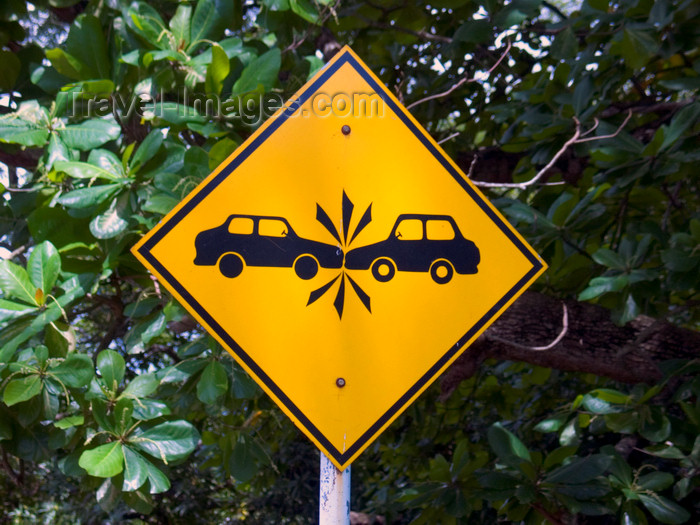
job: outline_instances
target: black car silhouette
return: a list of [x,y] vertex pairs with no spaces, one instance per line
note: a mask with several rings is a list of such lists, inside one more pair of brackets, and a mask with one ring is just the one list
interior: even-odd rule
[[403,214],[398,217],[390,235],[386,240],[351,250],[346,254],[345,267],[352,270],[362,270],[371,269],[373,275],[379,282],[387,282],[393,278],[396,271],[419,272],[429,272],[435,283],[444,284],[450,281],[455,271],[460,274],[475,274],[480,260],[480,251],[473,242],[464,238],[453,218],[447,215]]
[[247,215],[235,214],[229,217],[222,225],[199,233],[195,240],[196,256],[193,264],[200,266],[212,266],[217,265],[224,276],[231,278],[237,277],[246,266],[275,267],[293,267],[297,275],[303,279],[311,279],[317,274],[319,266],[326,268],[342,268],[344,253],[339,247],[299,237],[283,217]]

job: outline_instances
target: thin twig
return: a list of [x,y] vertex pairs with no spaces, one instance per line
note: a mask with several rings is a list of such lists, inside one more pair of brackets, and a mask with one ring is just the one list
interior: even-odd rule
[[594,129],[597,127],[597,118],[596,123],[593,128],[584,134],[576,143],[581,143],[612,138],[616,137],[625,127],[629,121],[632,116],[632,110],[628,110],[628,114],[622,123],[614,133],[610,134],[584,138],[587,135]]
[[461,134],[458,132],[456,132],[441,140],[437,142],[438,145],[442,144],[451,140],[459,136]]
[[[580,121],[575,116],[573,119],[575,123],[575,131],[573,135],[555,154],[545,167],[540,170],[532,179],[521,183],[497,183],[472,180],[475,185],[482,187],[505,188],[515,188],[524,189],[538,182],[556,163],[567,150],[573,145],[588,142],[613,138],[617,136],[625,127],[629,121],[632,115],[631,109],[623,122],[614,133],[591,137],[587,137],[590,133],[598,127],[599,123],[597,120],[591,129],[582,133]],[[551,185],[560,183],[547,183]]]
[[[444,92],[431,95],[418,100],[407,106],[409,110],[414,107],[425,102],[447,96],[463,85],[467,83],[475,82],[477,79],[474,77],[464,77]],[[506,48],[495,64],[488,70],[486,78],[488,78],[494,70],[498,67],[508,54],[512,46],[510,41],[507,41]]]
[[568,311],[566,304],[562,303],[563,308],[562,329],[555,339],[550,343],[544,346],[532,346],[524,345],[489,334],[488,338],[495,341],[526,350],[533,351],[546,351],[551,349],[554,347],[564,338],[568,331]]

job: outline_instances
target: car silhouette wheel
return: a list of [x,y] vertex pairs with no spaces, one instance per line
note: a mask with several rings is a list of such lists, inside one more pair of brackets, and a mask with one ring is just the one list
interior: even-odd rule
[[295,260],[294,265],[294,270],[297,276],[302,279],[307,280],[311,279],[316,276],[319,268],[319,264],[313,256],[307,255],[302,255]]
[[227,253],[219,260],[219,267],[220,271],[225,277],[234,278],[241,274],[244,266],[244,261],[240,255],[233,253]]
[[388,258],[380,258],[373,262],[371,268],[372,274],[378,282],[388,282],[394,277],[396,270],[395,266],[392,260]]
[[436,283],[440,284],[444,284],[448,283],[451,279],[454,273],[454,269],[452,265],[449,261],[443,260],[437,260],[432,263],[430,269],[430,274],[432,278]]

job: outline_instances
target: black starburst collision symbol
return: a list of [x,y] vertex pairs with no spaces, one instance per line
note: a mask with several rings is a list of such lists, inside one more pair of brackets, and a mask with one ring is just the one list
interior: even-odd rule
[[[316,218],[338,242],[341,248],[346,255],[357,236],[372,220],[370,203],[352,232],[349,232],[355,207],[343,190],[342,203],[342,217],[341,232],[337,229],[326,211],[317,202],[317,209]],[[371,303],[369,295],[348,274],[344,265],[339,274],[323,286],[311,292],[306,306],[315,302],[332,289],[337,282],[339,283],[333,304],[340,318],[342,318],[346,293],[346,289],[352,288],[366,309],[371,313]],[[345,284],[349,282],[349,287]]]

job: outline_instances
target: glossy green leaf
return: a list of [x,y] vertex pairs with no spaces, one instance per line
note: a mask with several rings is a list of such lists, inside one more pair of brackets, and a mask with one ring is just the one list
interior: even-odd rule
[[95,165],[82,162],[68,161],[60,161],[55,163],[54,168],[55,170],[64,172],[74,178],[83,179],[101,179],[116,182],[122,180],[123,178],[120,174]]
[[603,454],[596,454],[583,458],[576,458],[564,465],[553,470],[546,476],[545,480],[550,483],[555,483],[578,484],[586,483],[602,475],[610,465],[611,459],[607,456]]
[[83,209],[98,205],[112,197],[118,191],[122,188],[122,184],[106,184],[103,185],[88,187],[71,191],[62,195],[58,199],[59,203],[69,208]]
[[189,43],[190,39],[190,22],[192,14],[192,8],[190,5],[180,4],[177,8],[174,15],[169,22],[169,27],[175,39],[176,49],[185,49]]
[[83,13],[77,17],[72,25],[67,39],[65,43],[65,51],[80,64],[81,79],[87,80],[89,79],[110,78],[110,64],[105,37],[105,33],[97,17]]
[[35,306],[38,304],[36,300],[36,286],[33,285],[27,272],[24,268],[8,260],[0,260],[0,287],[7,296],[16,298],[24,302]]
[[114,119],[94,119],[84,121],[80,124],[70,125],[56,131],[65,144],[70,148],[82,150],[90,150],[98,147],[109,141],[118,138],[121,132],[121,128]]
[[104,350],[97,355],[97,367],[102,377],[104,383],[107,388],[114,392],[117,390],[118,386],[123,380],[125,371],[125,363],[124,359],[118,352],[111,350]]
[[118,487],[114,484],[112,479],[106,479],[100,486],[96,492],[96,497],[99,507],[106,512],[112,511],[116,506],[119,501],[120,491]]
[[55,427],[64,430],[75,426],[84,425],[84,415],[75,415],[71,416],[65,417],[55,422],[54,425]]
[[661,523],[674,525],[686,523],[690,518],[690,513],[678,504],[662,496],[655,494],[648,495],[646,494],[639,494],[639,499],[647,510]]
[[163,135],[160,129],[157,129],[150,132],[139,146],[129,163],[130,170],[134,172],[138,171],[141,166],[153,158],[160,148],[163,142]]
[[646,490],[658,492],[664,490],[672,485],[675,480],[674,476],[668,472],[650,472],[652,473],[645,474],[639,477],[637,484],[641,487]]
[[527,448],[520,439],[511,432],[503,427],[500,423],[496,423],[489,428],[487,436],[489,445],[501,461],[507,465],[516,467],[523,462],[531,462],[530,454]]
[[146,397],[153,393],[159,387],[159,382],[153,374],[143,374],[137,376],[128,383],[121,394],[121,397],[139,398]]
[[204,370],[197,384],[197,396],[203,403],[210,404],[215,402],[217,398],[226,393],[228,389],[228,378],[224,367],[217,361],[211,361]]
[[123,445],[119,441],[115,441],[110,443],[104,444],[83,452],[80,457],[78,464],[92,476],[105,478],[115,476],[123,471],[124,463]]
[[43,381],[38,374],[33,374],[23,378],[11,380],[5,387],[3,395],[3,400],[6,405],[11,406],[31,399],[40,393],[43,385]]
[[177,420],[162,423],[133,438],[132,443],[138,448],[156,458],[161,459],[166,462],[183,458],[190,454],[196,446],[199,440],[199,434],[194,426],[188,422],[183,420]]
[[35,246],[28,260],[27,269],[30,280],[36,287],[41,289],[45,295],[51,293],[57,278],[61,269],[61,259],[59,253],[50,241],[45,241]]
[[0,116],[0,142],[13,143],[28,147],[44,146],[49,138],[49,131],[47,127],[27,121],[13,114]]
[[141,487],[146,482],[147,476],[147,469],[144,464],[147,460],[129,446],[123,447],[124,463],[124,477],[122,489],[125,492],[129,492],[134,491]]
[[233,3],[226,0],[200,0],[197,4],[191,21],[190,48],[192,48],[200,43],[203,39],[218,40],[233,18]]
[[212,46],[212,61],[207,70],[205,82],[205,89],[207,93],[220,94],[223,87],[223,83],[230,71],[230,65],[228,57],[222,47],[217,44]]
[[94,217],[89,226],[91,234],[99,239],[110,239],[115,237],[124,231],[128,225],[128,221],[122,216],[124,212],[120,203],[121,199],[118,198],[113,200],[108,209],[103,213]]
[[94,376],[94,365],[92,359],[88,356],[84,354],[71,354],[62,362],[54,368],[50,368],[50,373],[57,379],[68,387],[80,387],[88,385]]
[[318,21],[318,13],[313,4],[308,0],[289,0],[289,4],[293,12],[308,22],[316,24]]
[[257,89],[258,85],[261,85],[265,91],[270,91],[275,84],[279,71],[281,63],[281,54],[279,49],[273,48],[268,51],[257,58],[245,67],[240,77],[234,84],[233,89],[234,93],[241,94],[253,91]]

